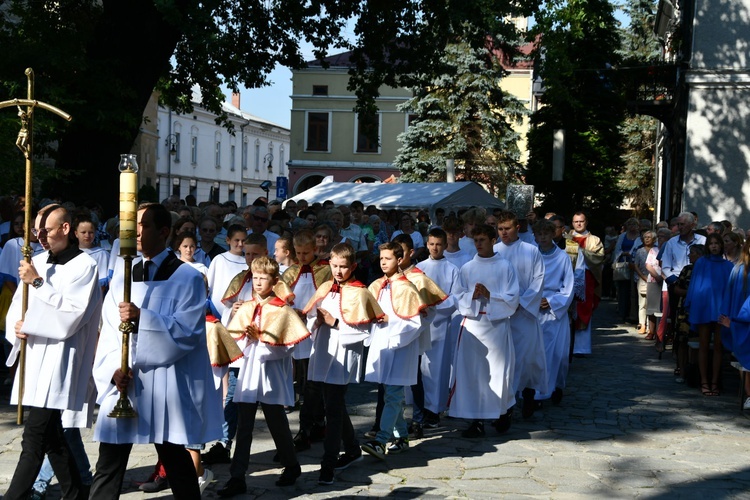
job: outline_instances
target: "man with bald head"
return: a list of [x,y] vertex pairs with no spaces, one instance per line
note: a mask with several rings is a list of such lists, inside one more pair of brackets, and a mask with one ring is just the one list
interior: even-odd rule
[[[17,290],[7,316],[7,324],[15,326],[7,331],[6,338],[14,345],[7,362],[12,365],[19,355],[22,338],[27,340],[23,405],[29,408],[22,439],[22,450],[5,499],[27,499],[46,452],[61,486],[63,498],[83,497],[80,473],[64,436],[61,417],[64,410],[81,411],[87,399],[87,390],[92,371],[101,309],[101,293],[96,262],[70,241],[71,219],[68,211],[58,205],[39,215],[34,231],[49,251],[33,257],[31,262],[20,261],[19,279],[29,286],[28,308],[22,321],[22,286]],[[19,397],[19,378],[15,378],[11,404],[17,404]]]

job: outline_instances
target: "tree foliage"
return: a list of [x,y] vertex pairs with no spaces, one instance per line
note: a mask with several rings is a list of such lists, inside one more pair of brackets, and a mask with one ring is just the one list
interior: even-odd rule
[[[657,120],[646,115],[627,116],[621,127],[624,154],[625,174],[622,179],[622,186],[625,195],[630,201],[639,216],[648,216],[648,209],[654,207],[655,160],[654,156],[657,126]],[[620,51],[624,66],[637,67],[651,64],[659,60],[661,51],[659,42],[653,31],[656,2],[652,0],[626,0],[625,11],[630,20],[630,24],[621,30],[622,47]]]
[[[477,28],[466,41],[474,48],[484,45],[486,34],[502,33],[503,17],[510,14],[529,15],[536,0],[474,0],[470,2],[449,2],[445,0],[401,0],[393,3],[376,0],[138,0],[68,0],[64,2],[9,0],[0,5],[0,45],[4,50],[0,71],[0,99],[19,97],[18,86],[24,88],[24,68],[33,67],[37,74],[37,97],[72,114],[74,120],[69,126],[39,115],[38,126],[46,119],[53,138],[60,141],[55,153],[58,170],[83,172],[61,187],[68,198],[79,199],[95,196],[109,209],[115,207],[118,155],[129,150],[140,126],[144,108],[153,89],[160,89],[163,101],[178,111],[190,111],[192,88],[196,85],[201,91],[203,107],[221,116],[221,84],[235,90],[242,84],[249,89],[267,84],[266,75],[277,63],[296,69],[305,63],[299,46],[303,39],[314,43],[316,57],[323,57],[329,48],[355,48],[351,87],[356,90],[362,110],[373,109],[378,87],[384,83],[400,86],[414,84],[414,75],[433,74],[448,37],[460,35],[467,22]],[[343,30],[351,18],[356,18],[355,39],[351,44]],[[91,184],[100,189],[92,193]]]
[[485,185],[495,194],[504,192],[508,180],[518,175],[520,167],[518,143],[519,135],[512,125],[520,123],[525,110],[520,101],[499,87],[500,80],[507,74],[500,63],[501,53],[487,46],[475,48],[461,39],[447,44],[440,66],[440,74],[427,78],[420,87],[415,88],[415,96],[400,106],[400,110],[414,114],[414,119],[406,131],[398,137],[402,144],[394,163],[401,171],[400,181],[409,182],[425,182],[446,181],[446,159],[455,159],[457,180],[474,180]]
[[[537,23],[532,33],[538,44],[535,53],[539,75],[543,81],[544,95],[540,98],[542,105],[531,117],[531,129],[528,136],[530,154],[526,179],[542,197],[544,208],[570,215],[577,209],[585,208],[599,211],[614,210],[620,205],[623,195],[619,182],[623,169],[621,139],[618,127],[624,118],[625,102],[612,82],[610,69],[621,61],[617,51],[620,41],[612,6],[605,0],[548,0],[536,17]],[[552,139],[555,129],[564,129],[566,133],[564,177],[562,181],[552,181]]]

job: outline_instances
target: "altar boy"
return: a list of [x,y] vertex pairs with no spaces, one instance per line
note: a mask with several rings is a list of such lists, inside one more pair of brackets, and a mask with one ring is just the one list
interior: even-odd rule
[[[346,468],[355,462],[361,460],[361,450],[346,408],[345,397],[348,383],[359,383],[359,368],[364,340],[369,337],[371,324],[383,320],[384,314],[377,302],[362,283],[353,279],[353,272],[356,267],[356,258],[353,246],[346,244],[336,244],[331,251],[330,265],[333,280],[322,284],[302,311],[308,318],[308,325],[313,337],[313,345],[310,357],[308,379],[323,383],[323,392],[327,425],[318,484],[331,485],[334,481],[334,472]],[[338,455],[343,442],[344,454]]]

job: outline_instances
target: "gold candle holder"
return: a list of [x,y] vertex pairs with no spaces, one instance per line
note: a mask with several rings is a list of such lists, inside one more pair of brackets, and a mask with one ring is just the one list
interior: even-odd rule
[[[120,175],[120,213],[119,217],[120,227],[120,255],[124,261],[123,302],[131,302],[132,266],[132,261],[136,253],[137,195],[137,176],[138,166],[135,154],[122,154],[119,165]],[[134,322],[121,322],[119,329],[122,335],[121,370],[124,374],[129,372],[129,350],[130,336],[135,330]],[[127,388],[120,391],[120,396],[115,406],[108,416],[115,418],[134,418],[138,416],[127,396]]]

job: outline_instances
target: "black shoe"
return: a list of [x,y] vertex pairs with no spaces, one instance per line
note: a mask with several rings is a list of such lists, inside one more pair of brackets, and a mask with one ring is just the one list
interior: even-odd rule
[[230,452],[221,442],[217,442],[210,448],[208,452],[201,454],[201,461],[205,464],[209,465],[218,464],[227,464],[231,463]]
[[300,430],[293,440],[296,451],[299,452],[307,450],[311,448],[311,442],[308,434],[305,430]]
[[139,486],[139,490],[149,493],[159,492],[169,488],[169,482],[167,477],[156,475],[153,480],[144,483]]
[[334,471],[339,471],[343,470],[347,468],[351,465],[364,459],[360,450],[359,454],[351,455],[344,453],[340,454],[337,461]]
[[244,479],[234,478],[230,478],[224,487],[220,489],[217,493],[219,497],[230,497],[246,493],[247,491],[247,487]]
[[284,469],[280,477],[275,484],[280,487],[293,485],[301,474],[301,468],[298,462],[298,464],[284,468]]
[[318,484],[325,485],[330,485],[334,483],[334,469],[330,467],[322,467],[320,471],[319,479],[318,480]]
[[326,433],[326,429],[325,425],[314,424],[310,430],[308,438],[310,442],[320,442],[324,440]]
[[424,438],[424,434],[423,425],[418,423],[413,423],[412,427],[412,431],[409,434],[409,436],[415,439],[420,439]]
[[553,392],[551,396],[551,400],[554,405],[558,405],[561,403],[563,396],[563,391],[562,389],[558,387]]
[[475,420],[466,430],[462,432],[462,437],[467,438],[477,438],[484,437],[485,435],[484,425],[482,421]]
[[534,400],[535,390],[530,388],[525,388],[522,392],[523,401],[522,412],[522,417],[526,419],[531,417],[534,413],[535,409],[535,404]]
[[497,432],[501,434],[507,432],[510,428],[512,423],[513,409],[514,408],[510,408],[505,414],[500,416],[497,420],[493,422],[493,426],[494,426]]

